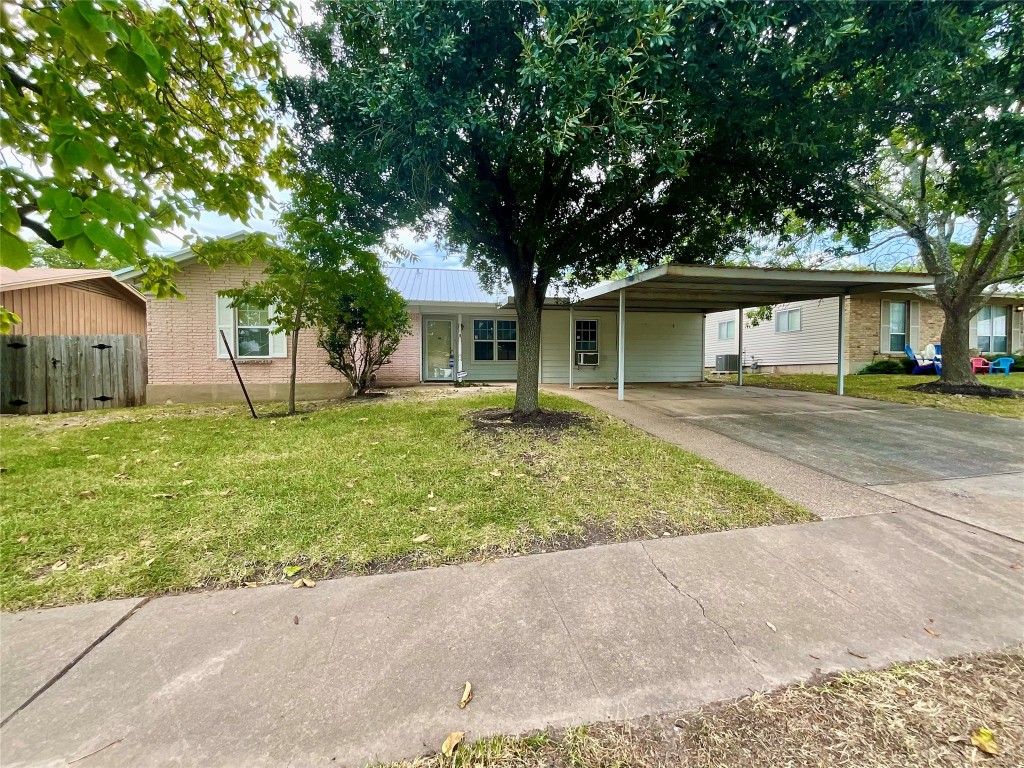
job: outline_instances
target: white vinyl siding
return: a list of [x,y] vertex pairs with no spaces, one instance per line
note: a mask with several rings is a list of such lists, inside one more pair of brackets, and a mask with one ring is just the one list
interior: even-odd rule
[[[836,363],[837,358],[839,298],[831,297],[826,299],[795,302],[778,305],[774,309],[800,309],[800,332],[776,332],[774,318],[753,326],[744,314],[744,363],[756,362],[761,366],[800,365],[808,364],[823,365]],[[737,338],[719,339],[718,329],[719,323],[738,320],[736,309],[708,314],[706,322],[704,365],[713,368],[717,354],[738,354]]]
[[[701,343],[701,315],[694,313],[631,313],[626,309],[625,376],[627,382],[673,382],[700,381],[703,373],[700,359]],[[574,385],[602,383],[611,384],[617,380],[617,318],[614,312],[588,313],[578,310],[574,321],[597,320],[599,360],[599,366],[575,366],[573,372]],[[542,383],[567,383],[570,354],[570,333],[568,313],[564,311],[546,311],[542,321]]]
[[227,359],[229,355],[220,333],[222,329],[232,347],[232,352],[238,359],[263,359],[287,357],[287,343],[286,334],[282,332],[271,333],[274,316],[274,306],[264,309],[244,306],[237,309],[230,306],[232,300],[226,297],[218,296],[216,300],[216,339],[217,358]]

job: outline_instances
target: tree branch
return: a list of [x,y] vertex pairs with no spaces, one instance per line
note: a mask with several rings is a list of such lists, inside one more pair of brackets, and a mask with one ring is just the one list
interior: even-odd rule
[[30,218],[19,209],[19,217],[23,226],[31,230],[41,238],[45,242],[55,248],[62,248],[65,241],[56,239],[45,225]]

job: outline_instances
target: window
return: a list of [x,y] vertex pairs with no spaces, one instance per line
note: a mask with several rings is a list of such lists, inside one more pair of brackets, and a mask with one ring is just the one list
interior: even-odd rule
[[1008,306],[982,306],[977,315],[978,349],[983,353],[1007,353]]
[[777,333],[801,331],[801,310],[799,308],[787,310],[775,310],[775,329]]
[[729,340],[735,338],[736,326],[736,320],[729,320],[718,324],[718,340]]
[[473,361],[517,361],[517,322],[513,320],[478,319],[473,321]]
[[271,328],[269,308],[262,308],[249,305],[242,305],[236,308],[236,348],[238,357],[271,357]]
[[218,296],[216,300],[216,342],[217,358],[228,359],[229,351],[238,359],[262,359],[287,357],[287,347],[285,333],[273,332],[274,309],[244,304],[236,308],[231,306],[231,298]]
[[892,301],[889,306],[889,344],[888,351],[893,352],[903,352],[908,341],[909,306],[909,302]]
[[598,352],[598,320],[577,320],[575,323],[575,352]]

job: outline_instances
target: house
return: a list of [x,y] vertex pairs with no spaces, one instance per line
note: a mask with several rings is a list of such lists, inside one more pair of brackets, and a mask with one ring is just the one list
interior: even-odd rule
[[21,322],[14,328],[14,333],[25,336],[70,336],[116,334],[144,335],[146,331],[146,302],[144,297],[131,286],[118,281],[110,271],[94,269],[25,268],[18,270],[0,267],[0,305],[20,316]]
[[[743,364],[749,369],[775,373],[836,373],[839,297],[796,301],[774,305],[771,319],[755,324],[748,316],[743,331]],[[944,320],[941,308],[926,298],[927,287],[918,292],[894,291],[849,296],[845,301],[845,369],[854,373],[875,360],[906,358],[904,348],[907,343],[917,352],[940,341]],[[986,305],[972,318],[970,326],[970,346],[983,354],[1012,352],[1024,348],[1024,314],[1021,296],[1011,291],[1000,291],[991,295]],[[714,368],[720,355],[738,355],[737,321],[745,312],[730,310],[708,315],[705,333],[705,367]],[[734,360],[728,363],[735,371]]]
[[[617,384],[621,396],[625,382],[697,382],[703,379],[705,315],[721,309],[787,300],[795,293],[815,298],[928,284],[929,276],[860,272],[831,272],[683,266],[670,263],[616,282],[598,285],[570,298],[551,296],[542,315],[540,382],[573,386]],[[241,306],[235,309],[218,293],[262,278],[261,264],[229,265],[213,270],[198,262],[189,250],[172,256],[181,270],[174,279],[185,300],[148,300],[149,400],[204,401],[230,400],[242,397],[220,331],[230,340],[251,395],[258,399],[284,399],[290,368],[290,338],[272,332],[272,310]],[[473,271],[412,267],[387,267],[387,278],[407,301],[413,325],[389,364],[380,370],[376,380],[381,387],[451,381],[461,372],[468,381],[515,381],[519,354],[518,322],[510,297],[485,292]],[[302,332],[297,353],[297,395],[304,400],[345,396],[349,390],[317,345],[315,331]],[[124,269],[119,279],[135,280],[140,273]]]

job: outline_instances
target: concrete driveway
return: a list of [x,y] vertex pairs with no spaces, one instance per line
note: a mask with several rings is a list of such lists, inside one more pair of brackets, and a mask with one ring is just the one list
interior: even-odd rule
[[[832,497],[860,493],[858,512],[887,511],[878,494],[1024,541],[1024,421],[831,395],[750,387],[649,385],[627,389],[625,403],[618,402],[613,389],[579,389],[572,394],[683,447],[718,461],[734,472],[765,482],[764,472],[751,464],[774,463],[776,482],[767,483],[786,496],[787,464],[793,481],[813,484],[813,474],[821,475],[818,493]],[[800,503],[806,503],[814,488],[804,488]],[[828,482],[828,478],[838,479],[843,485]],[[863,497],[863,488],[873,493]]]

